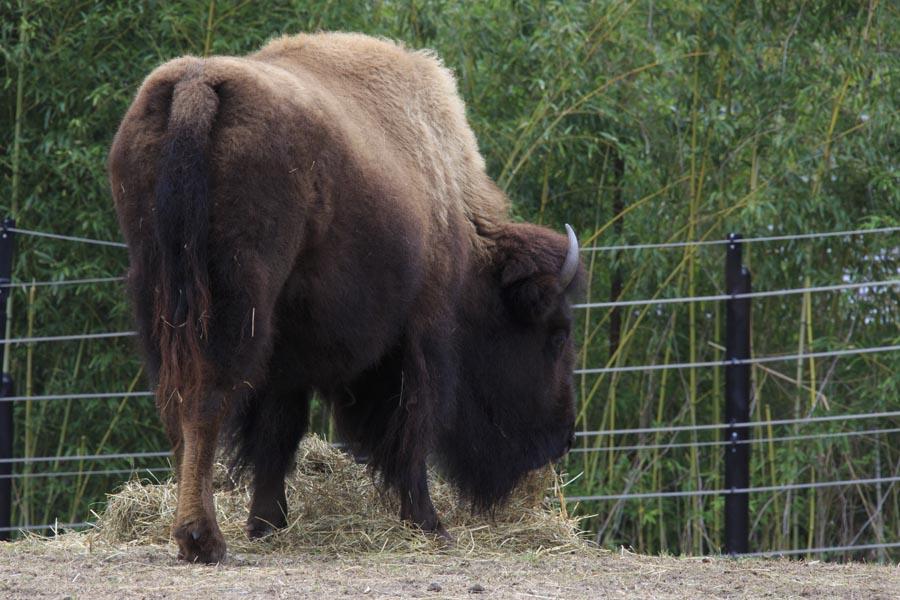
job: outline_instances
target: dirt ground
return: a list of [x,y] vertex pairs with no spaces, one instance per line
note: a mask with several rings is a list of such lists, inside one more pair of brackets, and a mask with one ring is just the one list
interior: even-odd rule
[[238,599],[281,598],[307,600],[412,598],[441,599],[577,599],[833,598],[871,600],[900,598],[900,567],[759,559],[649,557],[631,553],[598,550],[584,541],[576,518],[568,516],[555,472],[538,473],[526,480],[505,505],[485,514],[474,512],[438,479],[432,480],[432,497],[456,544],[449,545],[397,520],[397,500],[379,492],[367,470],[320,439],[307,439],[301,447],[297,470],[288,480],[289,526],[265,540],[249,541],[244,532],[250,493],[243,487],[222,486],[215,494],[218,520],[230,550],[224,563],[213,566],[183,564],[175,558],[176,547],[169,542],[177,490],[171,481],[158,484],[134,479],[110,496],[94,530],[0,544],[0,599]]
[[0,543],[0,598],[18,599],[207,598],[237,599],[288,598],[324,600],[346,598],[513,599],[571,599],[626,598],[659,599],[743,598],[835,598],[875,600],[900,597],[900,567],[761,559],[701,559],[650,557],[625,552],[591,551],[565,555],[507,554],[473,557],[453,548],[442,554],[377,554],[333,555],[261,553],[234,554],[217,566],[186,565],[174,559],[174,546],[90,544],[82,537],[67,540],[65,535],[59,540]]

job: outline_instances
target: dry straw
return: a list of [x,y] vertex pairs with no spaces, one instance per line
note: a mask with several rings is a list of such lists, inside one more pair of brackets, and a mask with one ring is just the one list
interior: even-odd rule
[[[215,498],[219,523],[231,552],[279,553],[402,553],[447,552],[482,555],[503,552],[563,553],[585,551],[588,547],[578,526],[578,519],[567,516],[564,503],[547,503],[547,496],[561,497],[559,479],[550,468],[532,474],[514,493],[510,501],[490,513],[474,513],[466,502],[461,502],[451,487],[434,476],[431,488],[437,510],[456,543],[450,547],[441,539],[423,533],[399,520],[397,498],[380,490],[366,468],[319,438],[309,435],[300,446],[296,470],[287,480],[289,525],[264,540],[249,541],[243,532],[249,503],[249,489],[228,481],[224,468],[219,468]],[[133,479],[110,497],[107,508],[99,517],[97,528],[89,534],[93,540],[117,544],[168,544],[176,500],[174,483],[152,484]]]

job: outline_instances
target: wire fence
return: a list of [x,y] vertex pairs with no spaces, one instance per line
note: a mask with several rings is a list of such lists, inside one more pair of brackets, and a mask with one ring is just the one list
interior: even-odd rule
[[[746,244],[766,242],[783,242],[858,236],[895,233],[900,232],[900,227],[894,227],[848,230],[833,232],[818,232],[802,234],[789,234],[773,236],[762,236],[736,239],[697,240],[689,241],[623,245],[591,246],[580,248],[584,252],[596,252],[679,248],[699,246],[719,246],[736,242]],[[18,234],[104,246],[127,248],[127,243],[36,231],[15,227],[10,227],[5,230]]]
[[71,341],[102,339],[126,337],[133,337],[137,333],[133,331],[123,331],[121,332],[114,332],[64,335],[18,338],[6,339],[4,343],[8,345],[28,344],[48,342]]
[[[735,445],[780,444],[900,434],[900,427],[882,427],[774,436],[760,436],[744,440],[699,440],[676,442],[675,437],[682,433],[716,433],[731,428],[769,428],[781,426],[812,426],[836,422],[847,425],[864,420],[882,420],[900,417],[900,411],[818,416],[727,424],[719,423],[625,428],[576,432],[579,439],[597,438],[594,447],[574,447],[573,455],[592,453],[666,451],[674,449],[718,449]],[[664,490],[567,496],[564,501],[572,503],[613,502],[670,498],[721,497],[738,494],[783,494],[798,491],[839,487],[895,485],[900,479],[900,475],[735,488]],[[777,297],[805,294],[853,291],[867,295],[877,289],[892,289],[900,285],[900,279],[886,279],[881,281],[854,282],[735,294],[591,302],[574,305],[575,309],[607,309]],[[846,357],[900,351],[900,344],[873,347],[849,348],[727,360],[683,362],[641,365],[623,365],[576,369],[574,375],[589,375],[683,369],[720,368],[739,365],[760,365],[773,362]],[[734,239],[584,247],[584,253],[597,252],[682,248],[696,246],[720,246],[737,242],[744,244],[852,237],[900,232],[900,226],[819,233],[754,237],[738,240]],[[9,469],[14,466],[127,460],[132,462],[170,457],[169,451],[0,458],[0,464]],[[170,473],[170,466],[133,467],[127,468],[57,470],[0,474],[0,481],[27,477],[37,479],[106,476],[153,476]],[[153,391],[93,392],[0,397],[0,403],[35,402],[70,400],[152,398]],[[897,548],[900,542],[882,542],[877,543],[751,552],[743,555],[756,557],[804,555]],[[15,338],[2,341],[9,348],[15,345],[133,337],[134,331],[109,332]],[[0,288],[23,288],[92,285],[124,282],[122,275],[65,280],[0,283]],[[12,228],[7,228],[16,234],[110,247],[127,248],[125,243]],[[0,527],[0,531],[59,531],[92,527],[92,522],[56,523]],[[651,435],[672,434],[669,442],[656,439],[654,443],[608,444],[599,442],[614,437]]]
[[17,288],[28,289],[34,287],[50,287],[104,283],[119,282],[124,282],[126,277],[97,277],[93,278],[89,278],[65,280],[40,281],[28,282],[22,282],[0,283],[0,288]]
[[89,393],[78,393],[56,394],[34,395],[30,396],[26,395],[0,397],[0,402],[37,402],[59,400],[74,400],[114,398],[112,399],[154,397],[155,393],[151,391],[143,391],[133,392],[111,392]]
[[836,432],[786,436],[754,438],[743,440],[696,441],[688,442],[631,445],[599,446],[583,448],[574,448],[569,452],[576,453],[635,451],[664,450],[680,448],[697,448],[720,447],[736,445],[750,445],[768,443],[780,443],[838,438],[849,438],[853,437],[900,433],[900,428],[884,428],[868,430],[856,430]]
[[661,491],[641,493],[605,494],[566,497],[566,502],[605,501],[668,498],[712,496],[721,496],[767,492],[779,492],[825,488],[844,486],[850,486],[900,482],[900,477],[878,477],[872,478],[804,483],[784,484],[743,488],[738,488],[707,490],[701,489],[695,490]]
[[745,553],[740,556],[749,558],[756,557],[781,557],[811,555],[850,552],[856,553],[866,550],[871,550],[900,548],[900,542],[892,542],[890,543],[880,543],[849,545],[843,545],[802,549],[779,550],[752,552]]
[[704,246],[721,246],[737,241],[744,244],[767,242],[783,242],[805,240],[823,239],[837,237],[845,237],[892,233],[900,232],[900,227],[884,227],[882,228],[847,230],[835,232],[820,232],[804,234],[797,234],[743,238],[736,240],[731,239],[701,240],[625,245],[593,246],[582,248],[583,252],[595,252],[626,251],[652,249],[667,249]]
[[38,525],[32,525],[10,526],[0,527],[0,532],[24,532],[49,531],[54,535],[68,531],[95,527],[97,525],[92,522],[85,522],[63,523],[55,522],[51,523]]
[[81,243],[104,246],[113,247],[127,248],[127,243],[94,239],[83,237],[64,235],[53,233],[30,230],[16,227],[9,227],[5,230],[18,234],[37,237]]
[[[145,474],[171,474],[172,470],[171,466],[162,466],[158,467],[148,467],[121,469],[87,470],[34,472],[28,473],[28,477],[37,479],[59,477],[59,478],[72,477],[102,476],[125,475],[130,477]],[[21,478],[22,474],[0,474],[0,480]]]
[[706,302],[730,300],[749,298],[764,298],[833,291],[841,291],[855,289],[861,289],[866,290],[871,288],[900,286],[900,280],[883,280],[885,281],[847,283],[824,286],[806,287],[778,290],[755,292],[686,297],[630,300],[621,300],[606,302],[587,303],[575,304],[572,308],[614,308],[652,305],[681,304],[695,302]]
[[104,460],[169,457],[171,452],[165,451],[159,452],[112,453],[104,454],[97,454],[50,456],[7,458],[0,459],[0,464],[27,464],[53,462],[87,461]]
[[853,413],[847,414],[772,420],[768,421],[758,421],[677,426],[666,426],[588,431],[575,432],[577,437],[588,436],[613,436],[634,434],[665,433],[700,431],[723,431],[727,429],[777,426],[788,425],[799,425],[840,421],[845,422],[868,419],[882,419],[900,417],[900,411],[882,411],[867,413]]
[[829,351],[810,352],[784,355],[758,357],[747,359],[734,358],[726,360],[689,362],[685,363],[669,363],[634,366],[625,366],[579,369],[574,370],[574,375],[656,371],[660,370],[704,368],[760,364],[785,361],[795,361],[804,359],[836,357],[889,352],[900,350],[900,345],[883,346]]

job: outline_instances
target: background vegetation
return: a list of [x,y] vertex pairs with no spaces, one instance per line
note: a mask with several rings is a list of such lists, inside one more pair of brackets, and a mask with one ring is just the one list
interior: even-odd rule
[[[732,230],[750,236],[900,226],[900,81],[900,8],[893,2],[744,0],[451,1],[284,2],[0,0],[0,141],[3,175],[0,185],[0,214],[13,215],[22,228],[102,239],[119,240],[105,175],[107,147],[141,79],[161,62],[182,54],[245,54],[277,34],[332,29],[355,30],[404,40],[411,47],[434,47],[455,72],[491,173],[510,194],[517,217],[558,227],[566,220],[575,226],[584,245],[723,239]],[[754,550],[900,541],[900,489],[884,484],[751,496]],[[724,308],[713,302],[584,311],[578,315],[583,367],[720,360]],[[755,355],[898,344],[897,287],[755,300],[753,347]],[[753,417],[760,420],[897,409],[899,357],[897,353],[756,366]],[[579,377],[580,429],[589,430],[721,422],[724,374],[718,368]],[[153,451],[167,447],[150,398],[16,402],[16,456],[34,456]],[[722,449],[617,450],[622,445],[713,440],[719,434],[581,437],[584,447],[607,446],[604,452],[572,454],[570,494],[722,489]],[[744,253],[758,290],[898,278],[900,238],[894,234],[755,244]],[[706,553],[721,549],[723,500],[710,496],[585,504],[579,508],[601,544],[630,546],[641,552]],[[724,250],[716,245],[590,254],[590,300],[680,297],[722,293]],[[8,367],[22,395],[146,389],[138,359],[128,338],[14,346]],[[753,485],[896,476],[900,463],[896,433],[753,445]],[[105,284],[13,291],[11,337],[130,330],[121,285]],[[44,281],[123,274],[127,262],[124,250],[19,235],[14,280]],[[14,524],[90,520],[90,508],[122,478],[82,475],[69,478],[16,479]],[[18,465],[19,472],[160,466],[158,461]],[[773,431],[777,435],[898,427],[885,420]]]

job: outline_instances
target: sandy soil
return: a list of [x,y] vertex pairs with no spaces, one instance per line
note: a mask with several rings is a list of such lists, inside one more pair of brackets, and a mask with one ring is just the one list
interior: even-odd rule
[[405,555],[391,554],[319,555],[309,554],[249,553],[232,555],[222,564],[214,566],[185,565],[174,559],[174,546],[92,545],[82,537],[73,540],[59,539],[0,544],[0,597],[13,599],[140,598],[221,598],[225,599],[290,598],[322,600],[336,598],[529,599],[567,599],[628,598],[657,599],[742,598],[835,598],[875,600],[900,597],[900,567],[777,560],[692,559],[642,556],[624,552],[591,551],[565,555],[503,554],[473,557],[452,549],[443,554]]
[[351,598],[504,599],[579,599],[832,598],[874,600],[900,597],[900,567],[872,565],[754,559],[648,557],[626,552],[601,551],[586,544],[560,504],[548,504],[544,498],[558,496],[552,473],[538,474],[525,483],[508,504],[487,514],[475,514],[444,484],[435,480],[432,489],[438,511],[457,543],[451,545],[400,523],[389,496],[378,492],[368,471],[324,442],[309,439],[302,447],[297,472],[288,481],[291,525],[266,540],[249,541],[244,533],[249,495],[243,487],[216,491],[217,515],[229,548],[228,559],[216,566],[183,564],[175,558],[175,546],[169,543],[176,493],[172,482],[159,485],[134,480],[112,495],[94,530],[0,544],[0,599],[227,599],[281,598],[323,600]]

